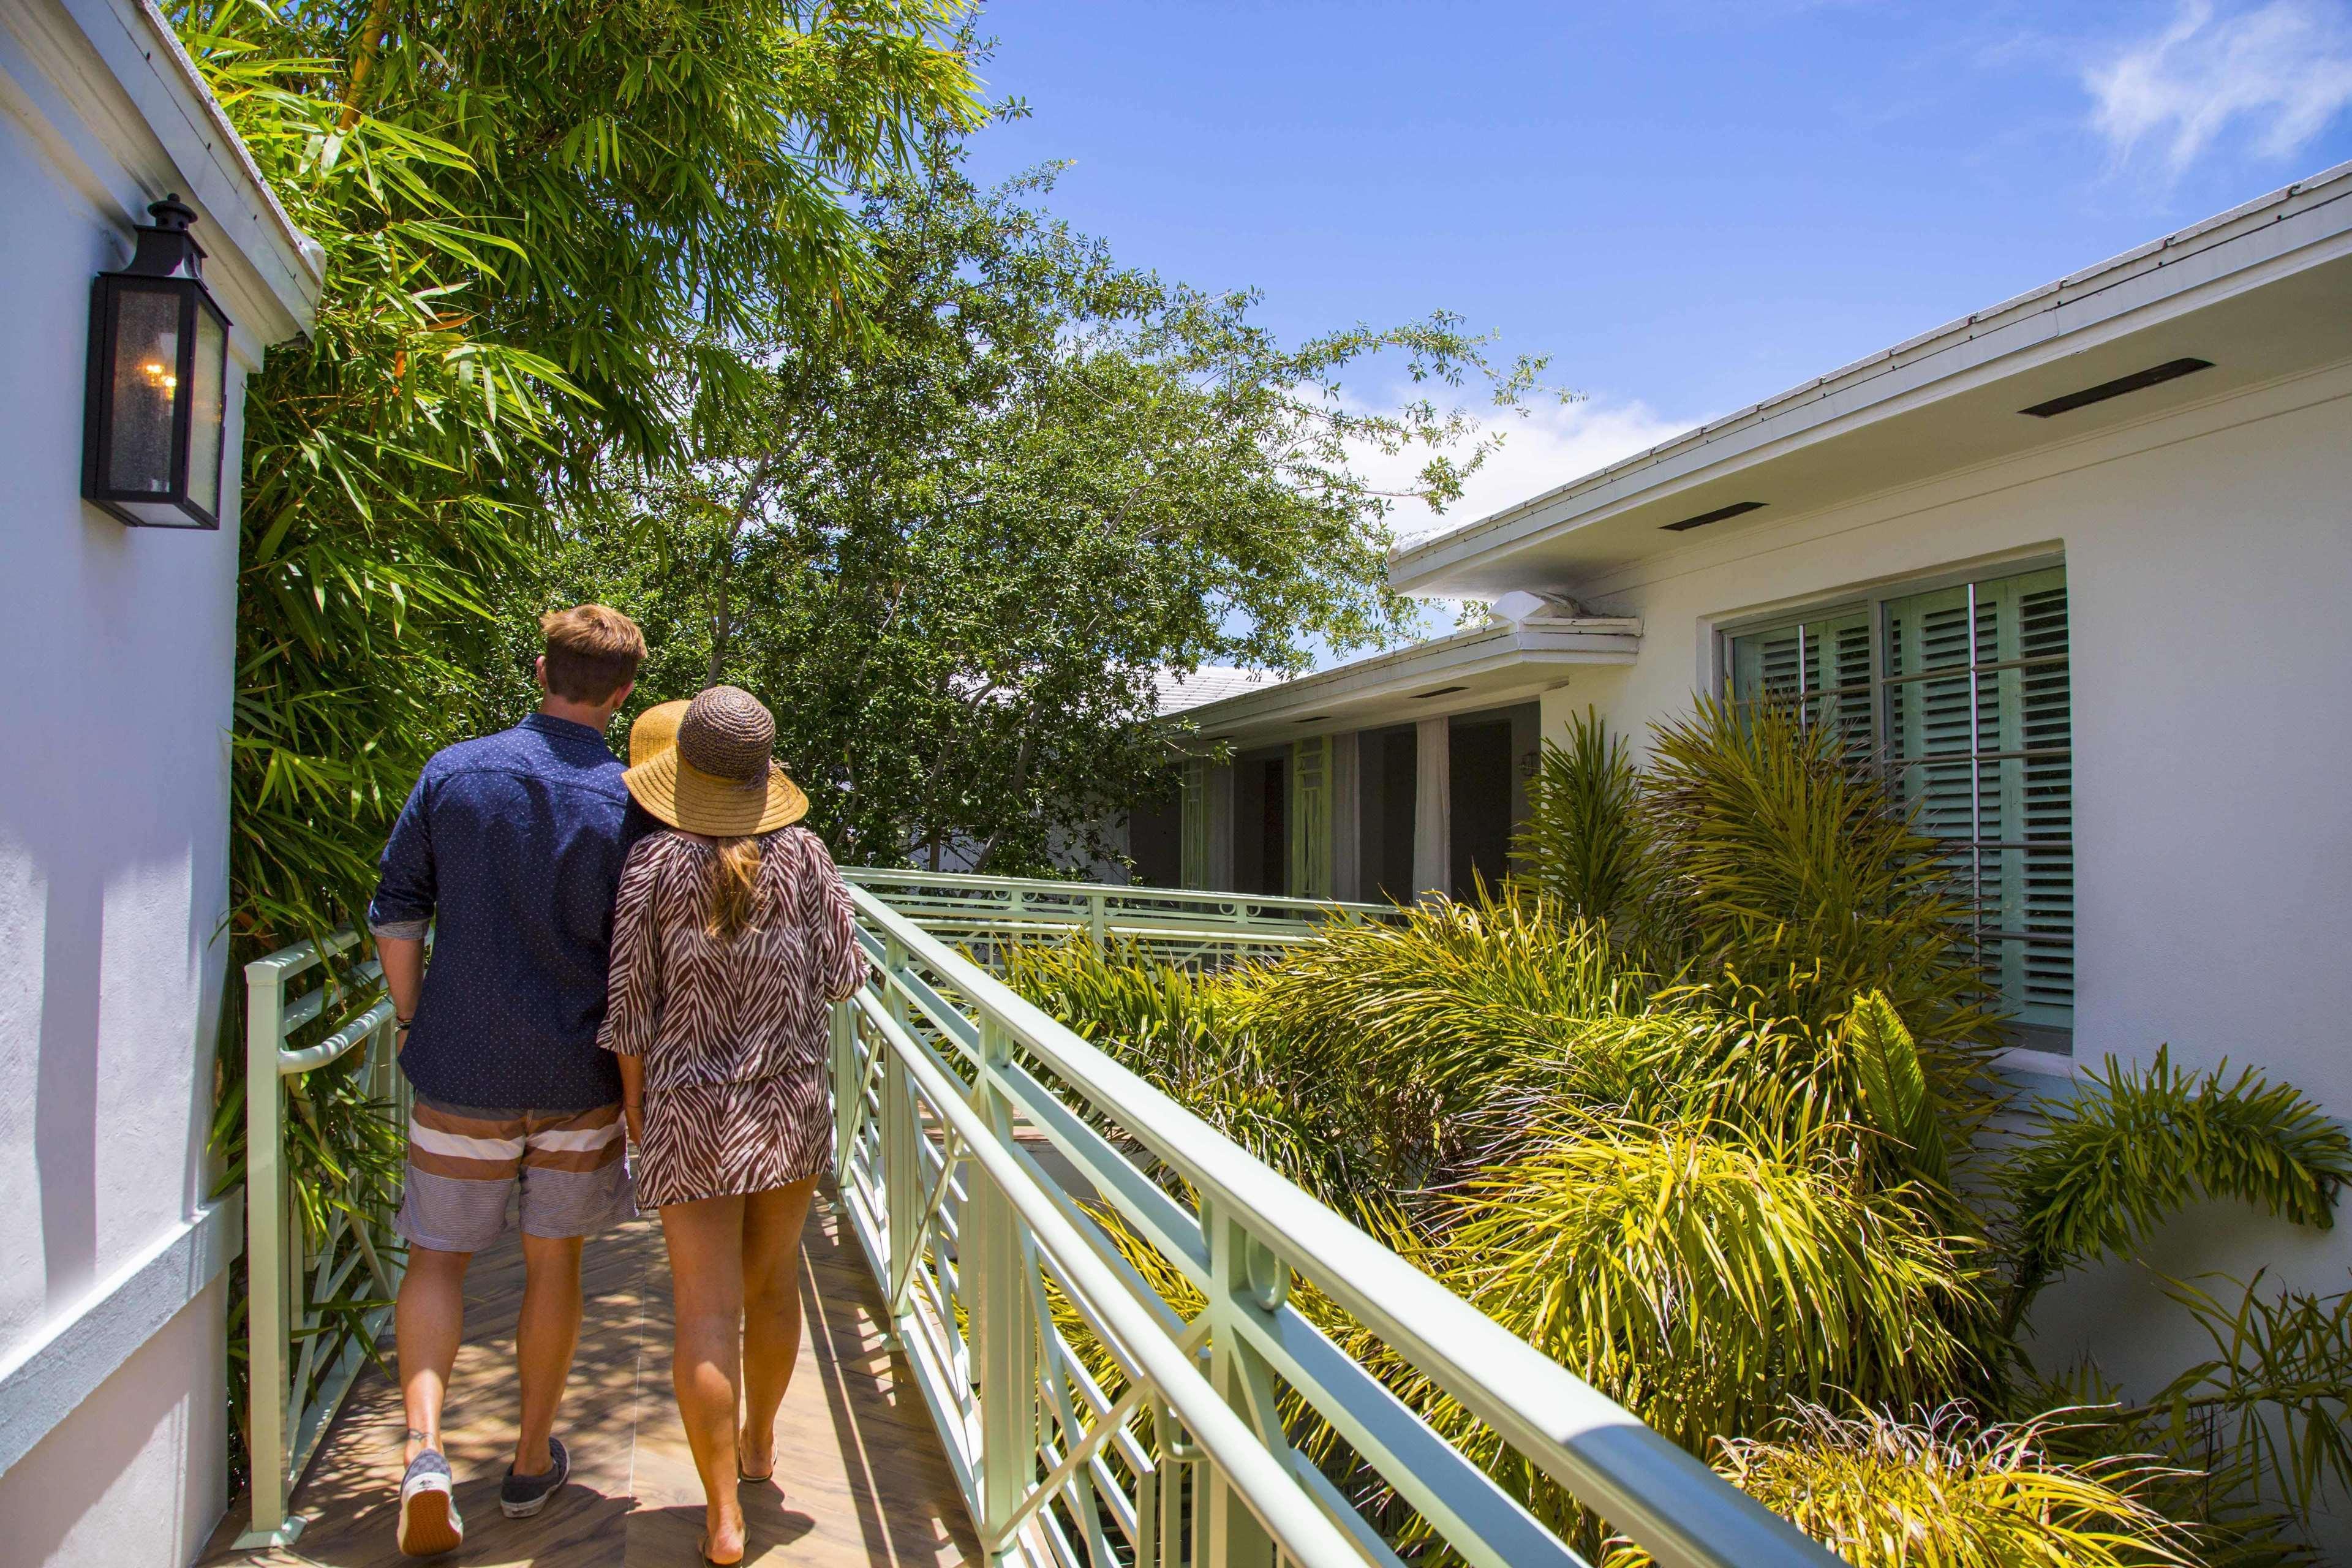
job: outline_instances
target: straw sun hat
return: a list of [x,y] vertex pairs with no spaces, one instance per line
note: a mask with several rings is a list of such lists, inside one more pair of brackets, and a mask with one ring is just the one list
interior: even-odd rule
[[633,767],[643,764],[663,751],[674,745],[680,721],[690,705],[688,700],[676,700],[657,704],[645,710],[632,722],[628,733],[628,763]]
[[[749,693],[730,685],[706,689],[688,704],[678,721],[675,743],[628,769],[624,779],[633,796],[653,816],[675,827],[715,837],[747,837],[768,833],[799,820],[808,809],[807,796],[772,761],[774,723],[771,713]],[[638,755],[635,725],[631,734],[632,757]]]

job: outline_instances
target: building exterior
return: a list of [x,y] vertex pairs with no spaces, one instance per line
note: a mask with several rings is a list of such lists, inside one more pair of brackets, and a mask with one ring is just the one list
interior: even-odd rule
[[[15,740],[12,763],[0,777],[0,1178],[12,1196],[0,1215],[0,1555],[11,1563],[171,1564],[192,1559],[226,1504],[226,1268],[237,1245],[236,1201],[214,1202],[205,1154],[224,973],[239,426],[243,384],[266,347],[306,327],[320,283],[318,255],[271,198],[160,14],[141,0],[16,0],[1,9],[0,260],[14,340],[0,376],[0,435],[6,458],[5,572],[0,572],[0,727]],[[230,321],[216,531],[128,526],[81,498],[85,374],[94,276],[123,267],[149,205],[174,192],[196,212],[205,282]]]
[[[2008,1066],[2050,1089],[2109,1056],[2142,1061],[2164,1043],[2188,1066],[2251,1062],[2352,1117],[2352,969],[2342,951],[2352,924],[2352,164],[2345,164],[1895,347],[1392,557],[1391,578],[1404,592],[1496,601],[1521,619],[1192,710],[1200,739],[1234,747],[1233,766],[1192,763],[1182,858],[1190,883],[1352,896],[1454,889],[1493,863],[1520,800],[1516,764],[1588,705],[1638,745],[1653,721],[1687,711],[1695,693],[1789,692],[1888,753],[1924,824],[1954,842],[1983,895],[1988,953],[2021,1026]],[[2184,1276],[2212,1268],[2331,1292],[2347,1287],[2346,1234],[2291,1233],[2231,1207],[2158,1239],[2150,1260]],[[2129,1381],[2184,1364],[2176,1343],[2119,1343],[2111,1325],[2162,1304],[2145,1272],[2128,1271],[2053,1296],[2038,1326],[2054,1360],[2097,1343],[2104,1366]]]

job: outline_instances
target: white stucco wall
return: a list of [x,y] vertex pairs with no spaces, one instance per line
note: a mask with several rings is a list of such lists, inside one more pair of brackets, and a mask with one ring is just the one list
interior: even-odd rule
[[[1634,738],[1713,681],[1717,624],[1955,566],[2063,551],[2070,592],[2076,844],[2077,988],[2074,1061],[2144,1060],[2166,1042],[2183,1065],[2251,1064],[2301,1086],[2341,1119],[2352,1116],[2352,369],[2344,365],[1993,468],[1691,545],[1578,589],[1599,609],[1643,617],[1643,651],[1633,667],[1578,672],[1543,701],[1547,735],[1589,703]],[[2117,1264],[2063,1281],[2036,1313],[2040,1356],[2054,1365],[2094,1352],[2106,1373],[2142,1393],[2210,1352],[2144,1268]],[[2326,1293],[2352,1288],[2352,1213],[2331,1233],[2297,1232],[2236,1205],[2203,1206],[2150,1242],[2148,1261],[2182,1278],[2213,1270]],[[2015,1066],[2065,1074],[2065,1060],[2014,1052]]]
[[1990,469],[1685,548],[1581,587],[1608,609],[1643,618],[1642,652],[1633,666],[1578,672],[1545,703],[1548,723],[1589,702],[1637,739],[1654,716],[1686,711],[1693,690],[1712,684],[1717,624],[1956,566],[2063,551],[2071,600],[2078,942],[2075,1058],[2138,1057],[2168,1040],[2185,1063],[2251,1059],[2294,1079],[2340,1115],[2352,1116],[2352,1052],[2343,1042],[2352,982],[2342,942],[2352,916],[2352,709],[2343,693],[2352,651],[2352,367],[2342,367]]
[[[0,32],[0,264],[13,340],[0,378],[0,731],[10,738],[10,765],[0,771],[0,1365],[9,1408],[0,1412],[0,1506],[10,1563],[173,1564],[190,1561],[223,1510],[226,1442],[221,1220],[206,1214],[206,1159],[226,914],[227,796],[237,537],[233,488],[219,532],[127,528],[79,499],[90,278],[129,258],[128,216],[167,179],[194,192],[129,110],[130,97],[95,67],[61,76],[58,61],[84,45],[66,14],[26,10]],[[228,389],[227,478],[236,475],[245,375],[258,350],[240,331]],[[106,154],[116,144],[149,153],[137,170]],[[223,235],[199,228],[217,261]]]

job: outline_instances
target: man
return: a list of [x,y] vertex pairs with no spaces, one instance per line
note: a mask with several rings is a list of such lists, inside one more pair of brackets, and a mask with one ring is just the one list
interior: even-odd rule
[[[623,765],[605,746],[604,728],[629,694],[646,647],[638,627],[619,611],[587,604],[541,618],[541,708],[509,731],[448,747],[429,761],[393,831],[369,916],[396,1017],[400,1064],[414,1091],[404,1198],[395,1226],[410,1247],[396,1307],[396,1348],[409,1426],[396,1540],[402,1552],[425,1556],[454,1549],[464,1538],[440,1432],[444,1398],[462,1331],[464,1279],[470,1257],[502,1234],[510,1200],[517,1200],[527,1279],[517,1338],[521,1419],[499,1501],[509,1518],[537,1514],[568,1477],[568,1453],[552,1430],[580,1329],[583,1238],[631,1211],[616,1068],[594,1042],[604,1010],[612,910],[629,837]],[[427,925],[438,926],[429,972],[423,952]]]

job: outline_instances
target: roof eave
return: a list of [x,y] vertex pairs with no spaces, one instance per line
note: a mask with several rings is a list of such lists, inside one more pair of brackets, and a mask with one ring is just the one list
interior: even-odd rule
[[[1212,741],[1261,732],[1270,726],[1292,726],[1304,735],[1360,727],[1348,716],[1379,715],[1389,703],[1429,701],[1432,717],[1478,705],[1479,691],[1474,683],[1461,700],[1446,703],[1447,693],[1433,689],[1516,673],[1538,680],[1553,667],[1632,664],[1638,655],[1642,623],[1632,617],[1589,617],[1575,619],[1538,619],[1479,627],[1203,705],[1175,716],[1196,736]],[[1303,728],[1328,710],[1334,715],[1312,732]],[[1398,722],[1398,717],[1380,717],[1374,722]]]
[[[2096,330],[2107,318],[2094,310],[2075,310],[2082,320],[2053,328],[2057,313],[2139,279],[2148,280],[2136,294],[2183,293],[2214,284],[2212,273],[2179,263],[2352,195],[2352,162],[2347,162],[2105,261],[1916,336],[1465,525],[1391,552],[1391,585],[1408,594],[1447,594],[1450,574],[1475,572],[1486,558],[1517,550],[1663,490],[1732,472],[1769,448],[1779,427],[1805,426],[1792,437],[1819,439],[1824,413],[1849,426],[1937,395],[1935,372],[1944,372],[1943,391],[1956,391],[1987,363],[1984,354],[1955,355],[1951,351],[2006,337],[2018,353],[2063,353],[2070,336]],[[1730,438],[1745,432],[1753,437],[1734,455]],[[2133,309],[2145,309],[2149,300],[2135,298]]]
[[[145,204],[174,189],[198,212],[208,261],[206,281],[220,297],[253,351],[311,329],[323,281],[324,253],[293,224],[164,16],[150,0],[49,0],[79,39],[40,23],[39,9],[26,16],[37,29],[40,64],[117,163],[129,172],[137,188],[122,190],[101,172],[105,161],[72,148],[91,180],[107,192],[124,226],[146,223]],[[84,62],[92,55],[116,91],[105,92]]]

